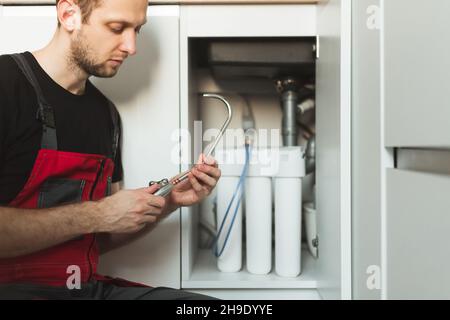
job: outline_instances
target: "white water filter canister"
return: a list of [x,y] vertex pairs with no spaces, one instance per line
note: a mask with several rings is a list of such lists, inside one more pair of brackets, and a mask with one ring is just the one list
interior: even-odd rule
[[[242,211],[243,201],[238,209],[232,230],[229,237],[222,255],[217,260],[219,270],[223,272],[237,272],[241,270],[242,266]],[[217,232],[218,232],[239,181],[239,177],[222,177],[219,181],[217,187]],[[238,193],[229,212],[220,235],[217,242],[218,252],[223,248],[228,231],[231,225],[240,194]]]
[[288,277],[297,277],[301,271],[301,225],[302,207],[301,182],[301,178],[275,178],[275,271],[279,276]]
[[267,274],[271,271],[272,257],[272,182],[270,177],[248,177],[246,181],[245,193],[246,201],[245,207],[246,227],[246,262],[247,270],[253,274],[263,275]]

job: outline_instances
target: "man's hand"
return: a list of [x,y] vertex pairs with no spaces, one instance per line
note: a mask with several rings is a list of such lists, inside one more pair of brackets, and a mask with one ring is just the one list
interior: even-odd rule
[[109,197],[103,199],[98,202],[98,213],[96,216],[96,232],[109,233],[134,233],[139,231],[149,224],[155,223],[163,212],[166,202],[165,198],[153,195],[158,190],[159,186],[155,185],[150,187],[133,190],[122,190]]
[[188,179],[175,186],[168,198],[169,204],[173,206],[190,206],[200,202],[208,196],[217,184],[218,181],[221,175],[221,172],[216,161],[212,157],[206,158],[204,154],[201,154],[198,161],[197,165],[192,169]]

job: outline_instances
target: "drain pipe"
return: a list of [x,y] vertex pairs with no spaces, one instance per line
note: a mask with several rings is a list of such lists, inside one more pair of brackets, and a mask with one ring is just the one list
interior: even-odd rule
[[283,111],[282,131],[283,143],[284,146],[298,146],[297,135],[297,117],[296,117],[298,105],[298,95],[299,87],[297,81],[293,78],[289,77],[284,79],[278,80],[276,82],[276,86],[278,91],[281,95],[281,103]]

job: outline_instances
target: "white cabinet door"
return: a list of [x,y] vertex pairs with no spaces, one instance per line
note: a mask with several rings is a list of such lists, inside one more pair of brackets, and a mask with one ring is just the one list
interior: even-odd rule
[[450,101],[449,94],[450,84],[449,80],[450,68],[450,46],[448,40],[450,36],[450,26],[448,16],[450,9],[450,2],[446,0],[402,0],[388,1],[384,0],[383,4],[384,26],[384,39],[385,107],[386,137],[385,141],[387,147],[407,147],[450,148]]
[[319,291],[322,297],[329,299],[351,299],[351,167],[350,133],[351,125],[350,107],[351,95],[351,0],[331,0],[322,2],[318,9],[318,33],[320,37],[320,56],[317,63],[317,104],[316,111],[317,153],[317,191],[318,199],[317,208],[319,241],[318,280]]
[[379,0],[353,0],[352,26],[352,122],[352,255],[353,299],[381,299],[381,279],[379,270],[381,265],[381,165],[380,146],[381,141],[380,86],[380,57]]
[[387,173],[387,246],[387,266],[386,275],[387,279],[386,298],[391,299],[450,299],[450,274],[447,269],[450,262],[450,253],[448,246],[450,239],[449,229],[450,223],[450,199],[449,195],[450,185],[450,179],[449,175],[389,169]]
[[[94,79],[94,83],[116,104],[121,115],[123,124],[123,144],[122,151],[124,170],[124,188],[138,188],[147,186],[149,181],[171,176],[179,172],[179,166],[176,159],[172,159],[172,154],[176,141],[171,141],[172,135],[179,126],[179,52],[178,48],[179,40],[179,6],[150,6],[148,12],[148,23],[142,30],[138,42],[138,54],[128,59],[114,79]],[[100,257],[100,273],[116,276],[155,286],[161,285],[180,288],[180,212],[175,212],[172,216],[159,225],[153,232],[130,245]],[[0,54],[34,50],[43,47],[51,38],[56,26],[56,14],[54,6],[18,6],[0,7]]]

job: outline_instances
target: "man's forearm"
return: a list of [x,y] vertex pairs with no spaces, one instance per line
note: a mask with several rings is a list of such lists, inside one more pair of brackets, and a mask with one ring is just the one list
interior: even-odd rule
[[69,205],[46,209],[27,209],[0,207],[0,258],[10,258],[28,254],[43,250],[83,235],[95,232],[95,224],[93,218],[97,209],[95,202],[85,202],[83,203]]

